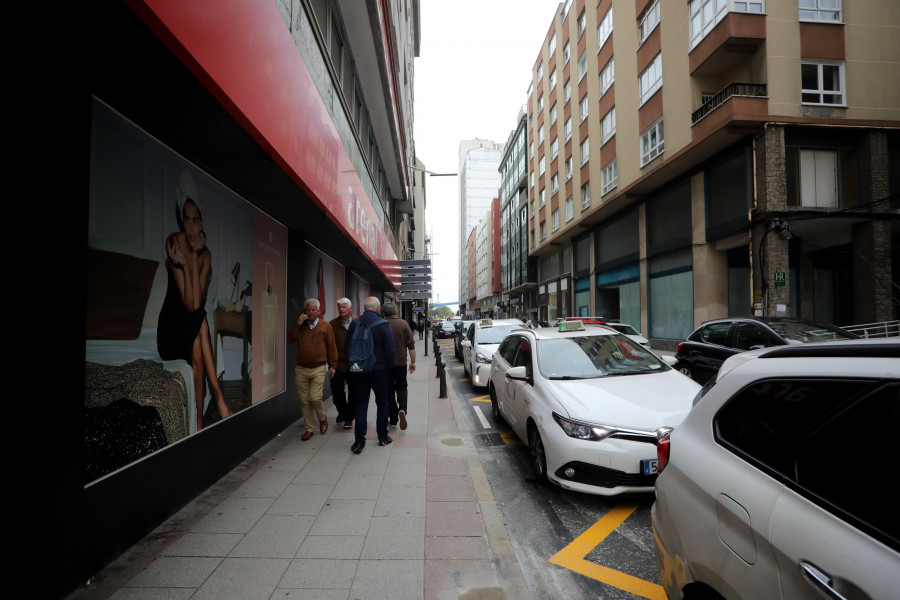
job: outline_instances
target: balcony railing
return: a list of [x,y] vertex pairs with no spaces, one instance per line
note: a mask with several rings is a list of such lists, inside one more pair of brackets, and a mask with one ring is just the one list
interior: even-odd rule
[[900,321],[895,320],[876,323],[860,324],[854,325],[842,326],[842,329],[853,332],[865,338],[888,337],[900,336]]
[[767,88],[766,84],[743,83],[734,82],[727,86],[708,100],[699,108],[692,113],[692,124],[695,124],[730,98],[735,97],[749,97],[754,98],[763,97],[767,97]]

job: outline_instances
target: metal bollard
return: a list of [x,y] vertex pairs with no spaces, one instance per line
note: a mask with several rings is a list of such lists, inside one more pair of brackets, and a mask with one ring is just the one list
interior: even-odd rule
[[440,347],[436,347],[435,350],[434,354],[435,358],[435,366],[438,368],[442,360],[442,351]]
[[438,368],[438,376],[440,380],[439,398],[447,398],[448,396],[447,390],[446,371],[446,363],[441,362]]

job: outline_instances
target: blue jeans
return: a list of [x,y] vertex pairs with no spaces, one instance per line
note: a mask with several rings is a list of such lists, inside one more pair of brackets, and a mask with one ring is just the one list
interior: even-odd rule
[[355,442],[365,444],[367,429],[367,415],[370,396],[370,392],[374,392],[377,410],[376,423],[376,430],[379,440],[388,437],[388,396],[387,392],[388,380],[388,373],[386,369],[379,367],[369,373],[354,373],[350,374],[353,383],[350,387],[355,411]]

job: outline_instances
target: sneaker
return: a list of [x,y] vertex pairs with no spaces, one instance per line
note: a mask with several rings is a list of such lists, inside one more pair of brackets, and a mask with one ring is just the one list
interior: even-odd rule
[[343,422],[343,427],[345,430],[352,429],[354,425],[354,423],[352,419],[351,420],[347,420]]
[[392,428],[396,429],[397,427],[397,422],[389,422],[389,427]]
[[380,439],[379,440],[379,446],[386,446],[392,443],[392,438],[388,436],[385,437]]
[[338,414],[335,420],[335,423],[338,424],[342,424],[345,420],[344,416],[340,414]]
[[407,425],[406,414],[404,410],[400,410],[399,413],[399,425],[401,430],[405,430],[407,429]]
[[363,450],[365,445],[364,443],[354,442],[354,443],[351,447],[352,454],[353,453],[359,455]]

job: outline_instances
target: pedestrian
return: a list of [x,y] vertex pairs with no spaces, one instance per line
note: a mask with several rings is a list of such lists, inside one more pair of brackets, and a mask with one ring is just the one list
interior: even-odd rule
[[395,305],[391,303],[385,303],[382,309],[382,314],[389,324],[395,344],[395,352],[392,366],[388,372],[389,427],[397,428],[398,422],[401,430],[405,430],[407,426],[406,418],[408,406],[408,384],[406,376],[407,366],[406,357],[408,349],[410,359],[409,370],[410,374],[414,373],[416,368],[416,356],[415,343],[412,332],[407,322],[396,316],[397,310]]
[[419,339],[422,340],[424,335],[425,324],[424,319],[420,319],[417,328],[419,336]]
[[[364,313],[352,321],[347,332],[347,340],[348,370],[352,383],[350,387],[355,411],[355,440],[350,450],[355,454],[360,454],[366,445],[367,417],[370,395],[374,393],[377,410],[376,417],[376,431],[380,446],[390,445],[393,440],[388,434],[388,401],[387,394],[388,370],[392,363],[394,355],[394,339],[389,325],[380,315],[381,305],[377,297],[367,297],[364,302]],[[354,371],[356,364],[352,364],[351,344],[355,331],[362,326],[370,328],[374,365],[370,370]]]
[[330,382],[333,402],[338,413],[335,424],[343,424],[343,429],[352,429],[354,421],[354,411],[352,405],[352,393],[348,393],[349,381],[347,374],[347,365],[345,343],[348,329],[352,320],[352,303],[347,297],[337,300],[338,315],[329,322],[332,328],[338,356],[335,366],[335,372]]
[[317,299],[311,298],[305,302],[305,310],[287,332],[287,344],[297,343],[295,374],[295,380],[306,430],[300,440],[307,441],[313,436],[314,426],[314,418],[318,418],[320,433],[326,434],[328,426],[322,398],[323,387],[326,372],[330,378],[334,376],[336,363],[338,358],[334,335],[330,324],[319,318],[320,304]]

